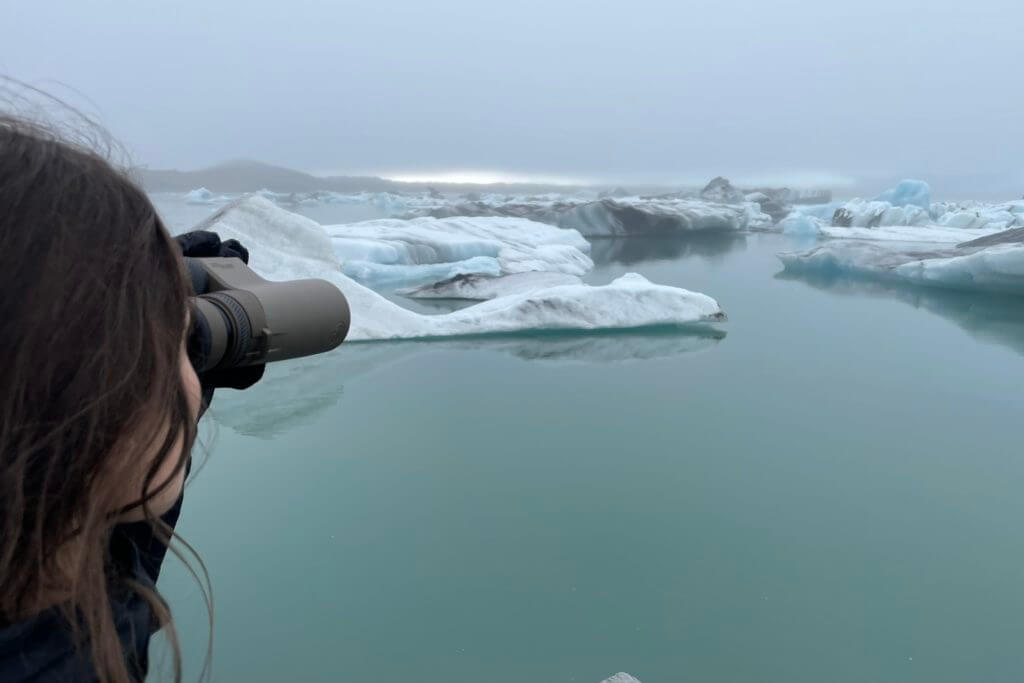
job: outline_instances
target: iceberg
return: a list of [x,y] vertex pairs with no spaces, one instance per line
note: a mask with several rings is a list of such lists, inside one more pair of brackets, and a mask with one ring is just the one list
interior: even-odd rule
[[926,211],[930,208],[931,201],[930,197],[931,193],[929,185],[926,181],[907,179],[901,181],[897,186],[881,193],[875,199],[889,204],[894,207],[906,207],[915,206]]
[[631,272],[604,286],[569,284],[503,296],[442,315],[424,315],[405,309],[345,275],[330,235],[324,227],[310,219],[288,212],[262,197],[250,196],[231,202],[196,227],[217,232],[225,239],[236,238],[249,248],[251,268],[269,280],[323,278],[338,286],[348,299],[353,316],[348,341],[369,341],[387,339],[415,339],[507,333],[540,330],[601,330],[658,327],[688,327],[724,321],[726,317],[716,301],[707,295],[678,288],[654,284]]
[[212,204],[230,201],[230,197],[214,195],[211,191],[204,187],[189,191],[184,196],[185,202],[191,204]]
[[[375,287],[378,281],[373,278],[382,270],[365,267],[369,263],[390,266],[390,271],[397,275],[403,266],[422,266],[426,264],[449,264],[434,281],[471,273],[496,275],[537,271],[543,271],[582,275],[594,268],[587,253],[591,247],[579,232],[518,218],[475,217],[441,218],[424,217],[409,220],[383,219],[350,224],[325,226],[345,273]],[[413,284],[414,268],[408,284]]]
[[417,208],[427,208],[441,206],[448,202],[442,197],[437,197],[426,194],[403,194],[392,192],[361,192],[347,193],[331,191],[319,191],[280,193],[265,189],[254,193],[281,204],[289,205],[332,204],[367,204],[393,212],[404,211]]
[[792,235],[803,236],[815,236],[820,234],[822,230],[822,224],[820,220],[811,215],[799,213],[794,213],[780,221],[779,226],[783,233]]
[[498,277],[490,277],[474,274],[458,274],[451,278],[419,287],[399,291],[398,293],[411,298],[438,299],[488,300],[507,295],[534,291],[556,286],[582,284],[582,280],[577,276],[563,273],[539,272],[509,274]]
[[788,216],[801,215],[809,216],[820,220],[824,222],[831,223],[837,209],[844,206],[844,202],[833,202],[829,203],[794,206]]
[[[794,208],[792,215],[809,215],[830,223],[822,231],[826,236],[887,240],[908,238],[912,241],[943,242],[959,242],[954,230],[968,230],[994,233],[1014,227],[1024,226],[1024,200],[992,205],[978,202],[953,203],[949,202],[930,203],[930,188],[925,181],[904,180],[897,186],[880,194],[872,200],[854,199],[842,204],[827,204]],[[866,232],[877,228],[888,229],[893,227],[922,228],[921,232],[910,231],[894,234]],[[947,228],[946,232],[931,232],[936,228]]]
[[575,206],[560,211],[554,218],[556,225],[579,230],[585,236],[604,237],[639,235],[654,235],[665,236],[693,232],[716,231],[769,230],[774,223],[770,216],[762,212],[758,203],[725,204],[692,199],[660,198],[635,198],[615,200],[607,199]]
[[955,245],[968,240],[994,234],[999,231],[991,229],[965,229],[937,225],[917,226],[884,226],[872,228],[858,227],[844,228],[824,225],[820,227],[820,233],[827,237],[843,239],[885,242],[905,242]]
[[878,200],[870,201],[855,199],[836,209],[831,217],[833,226],[842,227],[863,227],[925,225],[933,221],[927,209],[914,206],[895,206],[887,202]]
[[977,202],[966,202],[955,204],[942,203],[933,205],[932,212],[937,218],[937,224],[953,228],[999,231],[1011,228],[1024,226],[1024,201],[1019,200],[1000,204],[985,204]]
[[[700,197],[706,201],[729,204],[741,203],[745,201],[745,197],[743,193],[735,188],[728,179],[719,176],[712,179],[703,189],[700,193]],[[761,192],[767,201],[768,196]]]
[[814,273],[827,276],[847,275],[863,278],[971,291],[1024,294],[1024,244],[1019,230],[1013,230],[1001,236],[993,235],[953,247],[933,251],[897,249],[869,242],[837,241],[803,252],[779,254],[785,270],[796,273]]
[[482,201],[461,203],[423,211],[418,214],[439,217],[464,216],[502,216],[523,218],[564,228],[576,230],[586,237],[612,237],[642,235],[655,236],[668,236],[698,232],[756,230],[769,230],[773,224],[772,217],[763,212],[756,202],[726,204],[695,199],[668,196],[664,197],[627,197],[615,199],[607,198],[594,201],[582,201],[545,197],[535,201]]

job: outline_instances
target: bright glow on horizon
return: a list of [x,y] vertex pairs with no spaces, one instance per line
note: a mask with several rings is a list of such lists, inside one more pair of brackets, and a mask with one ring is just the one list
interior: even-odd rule
[[[586,176],[561,175],[553,173],[534,173],[496,170],[459,170],[415,171],[373,171],[354,174],[373,176],[397,182],[420,183],[488,185],[493,184],[529,184],[559,186],[652,186],[701,188],[712,178],[715,174],[625,174],[604,176],[597,174]],[[828,171],[778,171],[727,176],[737,187],[784,186],[796,188],[840,188],[854,186],[858,181],[852,177]],[[317,175],[349,175],[353,172],[329,171],[318,171]]]
[[452,170],[448,171],[434,171],[389,173],[385,172],[379,174],[382,178],[398,182],[421,183],[486,184],[506,183],[515,184],[563,185],[582,185],[593,184],[594,180],[585,178],[550,175],[481,170]]

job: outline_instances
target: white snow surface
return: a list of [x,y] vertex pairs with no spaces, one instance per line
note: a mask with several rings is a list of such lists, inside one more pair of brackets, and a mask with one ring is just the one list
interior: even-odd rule
[[[782,222],[801,227],[809,225],[802,218],[811,217],[821,220],[821,234],[830,237],[890,241],[907,241],[941,243],[957,243],[1012,228],[1024,226],[1024,200],[993,204],[972,201],[930,203],[930,189],[924,181],[904,180],[896,187],[882,193],[872,200],[856,199],[841,203],[794,207],[793,212]],[[843,225],[832,225],[837,220],[841,220]]]
[[201,187],[190,191],[183,196],[186,203],[195,204],[213,204],[231,201],[229,197],[220,195],[216,195],[205,187]]
[[820,234],[823,228],[822,221],[812,215],[803,214],[794,212],[782,220],[779,225],[783,233],[792,235],[803,236],[814,236]]
[[396,288],[412,288],[418,286],[427,286],[452,279],[457,276],[484,276],[497,277],[503,274],[499,261],[495,258],[483,256],[476,256],[461,261],[450,263],[405,265],[401,264],[381,264],[369,261],[346,261],[341,264],[343,273],[363,284],[377,290],[384,290]]
[[880,194],[875,199],[886,202],[895,207],[908,207],[915,206],[927,210],[931,202],[931,191],[928,183],[920,180],[904,179],[897,186]]
[[627,673],[623,672],[620,672],[604,680],[600,683],[641,683],[638,679]]
[[338,286],[347,297],[353,317],[348,341],[424,338],[518,332],[532,330],[593,330],[672,326],[721,321],[726,317],[715,300],[703,294],[678,288],[654,284],[631,272],[604,286],[565,285],[501,297],[443,315],[423,315],[404,309],[343,274],[332,240],[323,226],[310,219],[288,212],[263,197],[251,196],[233,202],[196,227],[219,233],[222,239],[238,238],[250,251],[250,267],[269,280],[322,278]]
[[[471,217],[437,218],[425,217],[410,219],[382,219],[349,224],[326,226],[345,273],[373,286],[381,286],[374,276],[380,273],[380,269],[368,268],[365,264],[378,264],[390,266],[420,266],[426,264],[460,264],[477,258],[476,263],[464,265],[459,272],[495,275],[539,271],[583,275],[594,267],[587,253],[591,247],[578,231],[565,229],[520,218],[496,217]],[[458,273],[452,272],[433,279],[437,281]],[[415,279],[411,270],[408,284],[413,284]],[[401,269],[391,268],[397,276]]]
[[794,272],[814,272],[828,275],[849,274],[867,278],[967,290],[1024,294],[1024,244],[1000,244],[983,248],[963,249],[946,249],[932,252],[895,249],[879,244],[851,241],[834,241],[805,252],[779,254],[785,269]]
[[820,226],[820,233],[825,236],[834,238],[886,242],[907,242],[954,245],[1003,231],[989,228],[975,229],[965,229],[940,226],[882,226],[874,228]]

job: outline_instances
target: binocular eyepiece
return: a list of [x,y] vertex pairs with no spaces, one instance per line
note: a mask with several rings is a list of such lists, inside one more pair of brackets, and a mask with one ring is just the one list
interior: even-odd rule
[[188,345],[189,358],[198,373],[228,370],[321,353],[337,347],[346,337],[350,324],[350,312],[346,299],[339,289],[325,280],[313,279],[279,282],[264,281],[239,258],[185,258],[196,296],[191,299],[192,327]]

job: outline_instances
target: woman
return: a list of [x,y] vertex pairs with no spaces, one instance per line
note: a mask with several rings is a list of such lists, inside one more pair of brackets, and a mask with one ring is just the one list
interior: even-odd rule
[[0,116],[0,565],[0,680],[140,681],[146,674],[148,640],[153,631],[166,626],[180,679],[179,655],[168,610],[153,587],[176,521],[201,403],[201,386],[186,354],[189,286],[180,249],[168,233],[145,194],[100,156],[27,122]]

